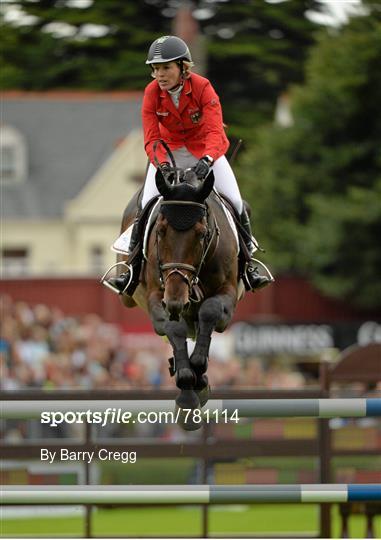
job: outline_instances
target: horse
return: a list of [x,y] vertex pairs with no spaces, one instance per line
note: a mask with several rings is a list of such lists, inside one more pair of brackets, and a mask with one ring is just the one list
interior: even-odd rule
[[[173,350],[173,358],[169,360],[171,375],[175,376],[176,384],[180,391],[175,402],[180,409],[198,409],[205,405],[211,393],[207,373],[208,361],[212,332],[223,332],[231,320],[240,294],[238,260],[238,243],[218,194],[213,190],[214,178],[212,170],[204,181],[200,181],[192,169],[180,170],[178,183],[169,183],[158,167],[155,179],[160,196],[158,204],[158,214],[148,238],[144,262],[140,276],[140,282],[132,298],[122,294],[122,301],[126,307],[138,306],[149,314],[155,332],[161,336],[167,336]],[[136,214],[137,200],[136,194],[124,212],[121,227],[122,233],[130,226]],[[194,351],[189,355],[187,345],[188,337],[195,342]],[[123,256],[119,256],[119,262],[127,259]],[[198,429],[197,425],[187,429]]]

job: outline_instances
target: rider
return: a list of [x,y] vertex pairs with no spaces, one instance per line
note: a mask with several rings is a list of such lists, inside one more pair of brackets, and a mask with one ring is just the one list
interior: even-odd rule
[[[141,205],[132,231],[128,253],[132,252],[139,240],[138,220],[142,210],[152,197],[159,195],[155,181],[156,163],[160,163],[164,177],[168,178],[171,173],[169,158],[161,144],[154,149],[155,142],[160,139],[167,143],[174,156],[177,165],[182,168],[193,167],[199,179],[204,179],[212,168],[215,178],[215,186],[217,190],[228,197],[240,216],[241,225],[246,233],[244,240],[250,254],[255,250],[249,218],[241,197],[237,182],[231,167],[225,156],[229,143],[225,134],[219,98],[208,79],[191,72],[193,64],[189,48],[183,40],[175,36],[164,36],[155,40],[150,47],[146,62],[151,68],[151,76],[155,79],[145,88],[142,110],[145,149],[150,161],[142,196]],[[246,289],[253,290],[262,288],[272,281],[268,278],[259,274],[254,263],[247,266],[246,277]],[[125,288],[130,281],[130,270],[119,276],[108,280],[119,292],[132,295],[134,291]],[[140,262],[131,261],[133,272],[139,271]]]

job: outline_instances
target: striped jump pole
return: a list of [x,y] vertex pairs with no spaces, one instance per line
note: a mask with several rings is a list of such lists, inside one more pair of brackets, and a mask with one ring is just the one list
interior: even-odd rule
[[[236,412],[240,418],[283,417],[342,418],[377,417],[381,416],[381,398],[347,398],[345,399],[227,399],[209,400],[202,410],[205,417],[209,413],[209,418],[213,420],[213,414],[218,418],[217,413],[230,415]],[[117,400],[112,402],[112,408],[108,400],[84,400],[78,401],[56,400],[46,400],[42,401],[26,400],[14,401],[10,400],[2,402],[0,409],[0,418],[8,419],[15,418],[38,418],[44,413],[76,413],[99,412],[103,414],[108,410],[110,416],[116,412],[120,415],[126,412],[135,414],[144,413],[174,413],[174,402],[170,400]]]
[[333,503],[381,501],[381,484],[326,484],[293,485],[214,485],[136,486],[127,485],[123,486],[53,486],[49,485],[33,486],[4,486],[1,491],[0,502],[7,505],[24,504],[152,504],[205,504],[264,503]]

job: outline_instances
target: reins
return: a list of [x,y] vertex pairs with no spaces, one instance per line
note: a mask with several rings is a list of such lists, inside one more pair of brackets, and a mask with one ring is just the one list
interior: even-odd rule
[[177,167],[175,160],[175,159],[171,150],[165,141],[161,139],[154,141],[153,148],[154,156],[153,160],[156,167],[156,168],[163,172],[162,166],[157,158],[156,152],[159,145],[160,144],[163,146],[167,153],[171,163],[171,170],[176,173],[176,182],[174,183],[179,183],[180,179],[179,178],[180,173],[182,170],[181,168]]

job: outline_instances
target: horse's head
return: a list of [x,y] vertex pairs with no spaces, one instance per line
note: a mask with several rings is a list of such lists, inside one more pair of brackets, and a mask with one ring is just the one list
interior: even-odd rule
[[165,179],[159,169],[156,174],[156,185],[163,198],[156,228],[157,248],[157,255],[162,283],[164,287],[163,305],[169,315],[170,320],[178,320],[182,313],[188,308],[192,291],[196,283],[208,242],[207,208],[205,202],[213,187],[214,177],[212,171],[203,183],[199,181],[193,171],[186,171],[181,183],[172,185]]

